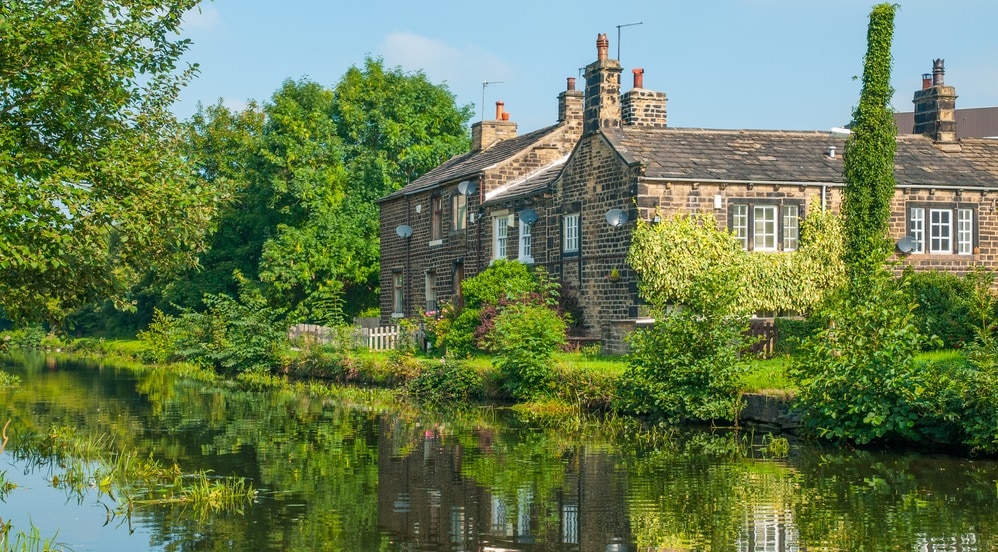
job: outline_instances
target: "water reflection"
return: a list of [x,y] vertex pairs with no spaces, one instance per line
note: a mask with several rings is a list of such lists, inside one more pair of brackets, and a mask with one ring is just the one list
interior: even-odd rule
[[12,419],[12,437],[66,425],[82,433],[110,435],[117,445],[190,470],[250,478],[262,495],[242,514],[229,513],[198,520],[189,510],[166,506],[137,509],[130,518],[107,524],[99,495],[87,490],[80,500],[52,491],[51,472],[29,468],[6,451],[0,457],[0,470],[18,486],[0,504],[0,517],[27,531],[31,523],[77,550],[215,550],[598,551],[733,550],[740,551],[852,550],[981,551],[998,549],[998,465],[994,461],[913,454],[875,454],[794,446],[789,460],[763,458],[745,435],[698,433],[653,438],[593,433],[585,436],[524,423],[505,413],[487,410],[446,417],[414,412],[350,408],[331,398],[284,391],[266,393],[180,380],[160,371],[133,373],[105,366],[39,358],[7,359],[24,382],[18,389],[0,389],[0,420]]

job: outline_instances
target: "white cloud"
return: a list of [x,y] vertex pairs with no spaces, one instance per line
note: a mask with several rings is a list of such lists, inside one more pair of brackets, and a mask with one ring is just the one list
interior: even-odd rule
[[432,82],[446,82],[452,91],[462,90],[473,84],[480,87],[483,80],[501,80],[512,74],[510,66],[497,56],[488,52],[473,44],[455,47],[442,41],[407,32],[395,32],[387,35],[380,46],[381,55],[388,67],[399,66],[408,71],[422,70]]
[[202,5],[186,12],[183,17],[183,29],[187,31],[210,30],[216,27],[221,19],[217,8],[211,5]]

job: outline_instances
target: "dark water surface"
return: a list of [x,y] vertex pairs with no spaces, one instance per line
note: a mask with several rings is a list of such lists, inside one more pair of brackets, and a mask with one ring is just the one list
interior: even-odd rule
[[[33,357],[1,360],[5,370],[22,376],[21,387],[0,389],[0,424],[11,418],[11,442],[0,458],[0,473],[18,487],[1,496],[0,519],[26,533],[32,526],[75,551],[240,551],[244,550],[457,551],[516,550],[588,551],[709,550],[756,551],[835,550],[998,551],[998,461],[919,454],[881,454],[793,445],[788,458],[769,458],[752,435],[691,432],[676,436],[616,435],[605,426],[579,432],[528,423],[509,412],[481,409],[454,417],[342,405],[335,400],[290,392],[254,392],[178,379],[158,371],[136,373],[101,365]],[[19,434],[48,431],[63,426],[79,434],[112,436],[116,446],[135,449],[168,465],[176,462],[186,472],[210,469],[214,475],[246,477],[261,494],[243,513],[229,512],[200,517],[182,505],[138,507],[130,516],[109,515],[118,505],[112,497],[92,489],[74,493],[52,486],[60,467],[27,463],[10,452]]]

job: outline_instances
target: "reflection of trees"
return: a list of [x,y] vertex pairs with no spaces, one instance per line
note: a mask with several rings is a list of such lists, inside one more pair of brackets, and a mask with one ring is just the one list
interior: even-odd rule
[[[612,438],[595,426],[586,426],[586,437],[556,428],[534,429],[481,412],[430,419],[345,408],[331,398],[286,391],[248,392],[229,384],[214,385],[178,379],[161,371],[129,373],[95,365],[58,364],[53,371],[40,356],[14,371],[25,374],[20,387],[0,390],[0,420],[13,419],[9,433],[43,432],[53,425],[71,425],[84,434],[112,436],[116,444],[188,470],[247,477],[262,491],[261,502],[242,514],[221,514],[202,524],[180,508],[155,507],[137,510],[130,523],[152,534],[152,545],[169,551],[296,550],[398,550],[400,541],[418,549],[457,549],[458,540],[470,550],[485,540],[500,546],[533,550],[604,550],[615,537],[639,551],[651,547],[756,551],[889,549],[978,551],[998,549],[998,466],[996,462],[797,448],[788,462],[750,458],[738,436],[688,432],[676,437]],[[411,522],[420,519],[418,536]]]

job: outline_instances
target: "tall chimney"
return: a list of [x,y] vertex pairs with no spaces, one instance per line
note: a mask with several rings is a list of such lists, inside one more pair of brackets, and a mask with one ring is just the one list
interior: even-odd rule
[[954,87],[945,85],[944,80],[944,59],[935,59],[933,63],[933,68],[931,78],[931,86],[925,87],[927,75],[923,75],[923,89],[915,92],[913,101],[915,105],[913,134],[925,134],[932,138],[936,145],[946,149],[959,148],[955,114],[955,102],[957,97]]
[[517,137],[517,124],[508,120],[508,114],[504,109],[504,102],[496,101],[496,120],[482,121],[472,124],[472,152],[478,152],[491,146],[500,141]]
[[585,92],[585,106],[583,132],[587,133],[600,129],[606,129],[619,128],[621,123],[620,92],[620,76],[622,69],[619,62],[608,58],[609,42],[605,33],[597,36],[597,60],[585,68],[586,87]]

